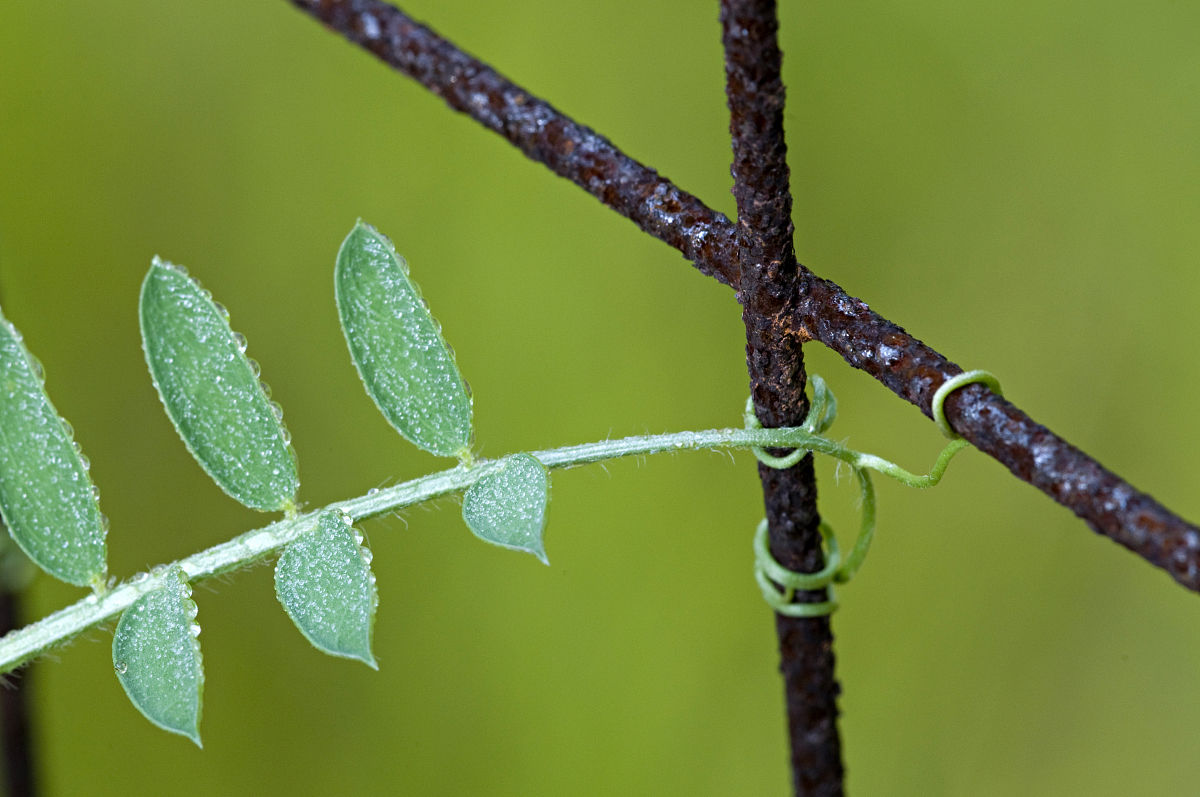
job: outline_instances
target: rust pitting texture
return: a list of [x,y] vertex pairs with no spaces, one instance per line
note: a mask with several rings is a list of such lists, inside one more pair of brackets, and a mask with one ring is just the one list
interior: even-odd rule
[[974,385],[960,390],[946,402],[947,413],[956,430],[978,447],[992,455],[1018,477],[1034,485],[1084,520],[1092,529],[1118,543],[1171,574],[1178,582],[1192,590],[1200,590],[1200,533],[1148,495],[1141,493],[1084,453],[1033,420],[1015,406],[985,388]]
[[455,110],[468,115],[512,143],[527,156],[578,185],[638,225],[644,231],[679,250],[704,273],[728,285],[737,284],[737,259],[732,236],[703,236],[696,228],[701,225],[709,229],[733,228],[726,218],[624,153],[594,131],[571,120],[544,101],[526,91],[395,8],[377,0],[292,0],[293,4],[429,89]]
[[[1200,592],[1200,531],[1029,417],[1011,403],[979,385],[969,385],[947,398],[945,409],[952,426],[971,443],[1084,520],[1095,531],[1114,540],[1170,574],[1181,585]],[[845,294],[839,286],[803,271],[795,307],[795,324],[841,355],[851,365],[867,372],[931,418],[931,401],[936,388],[963,369],[892,323],[871,311],[867,304]]]

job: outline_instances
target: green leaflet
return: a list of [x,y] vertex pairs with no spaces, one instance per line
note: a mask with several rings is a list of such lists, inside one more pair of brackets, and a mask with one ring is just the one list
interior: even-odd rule
[[463,518],[473,533],[485,541],[511,549],[532,553],[545,564],[549,565],[542,539],[549,486],[548,470],[532,455],[521,453],[506,457],[499,462],[495,469],[483,476],[466,491],[463,504]]
[[115,632],[113,646],[113,662],[116,673],[131,702],[153,723],[169,731],[186,736],[202,747],[199,732],[204,677],[198,635],[201,629],[195,622],[197,611],[184,571],[177,567],[163,577],[163,585],[137,599],[122,615]]
[[183,269],[155,258],[143,284],[139,308],[143,345],[149,369],[169,417],[194,457],[224,491],[245,505],[263,511],[287,510],[293,506],[299,484],[297,466],[279,406],[272,404],[258,378],[258,369],[244,356],[245,340],[231,331],[226,314],[216,306],[209,295]]
[[370,650],[375,611],[378,603],[374,576],[370,568],[371,554],[362,544],[362,536],[353,528],[350,516],[338,511],[329,511],[320,515],[317,528],[291,543],[280,557],[275,572],[276,592],[280,602],[299,630],[315,647],[331,655],[358,659],[375,669],[379,669]]
[[13,538],[25,553],[48,573],[71,584],[100,586],[106,571],[106,523],[99,510],[95,490],[89,478],[87,461],[73,441],[70,427],[58,415],[44,391],[41,367],[25,348],[17,330],[0,313],[0,510]]
[[339,251],[335,271],[335,294],[342,326],[354,362],[367,391],[388,421],[410,442],[436,455],[470,459],[472,409],[470,395],[437,323],[432,318],[415,284],[409,278],[407,264],[396,252],[389,240],[361,220],[345,239]]

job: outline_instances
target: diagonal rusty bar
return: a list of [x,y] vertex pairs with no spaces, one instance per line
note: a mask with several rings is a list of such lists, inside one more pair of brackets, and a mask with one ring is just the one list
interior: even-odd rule
[[[740,283],[734,224],[624,153],[593,131],[573,121],[381,0],[288,0],[348,40],[362,46],[518,147],[528,156],[571,180],[650,234],[679,250],[702,272],[734,287]],[[960,434],[1011,471],[1078,515],[1094,530],[1127,547],[1193,591],[1200,591],[1200,531],[987,389],[973,385],[956,392],[947,402],[947,418]],[[797,335],[819,341],[931,416],[930,401],[936,388],[962,369],[834,284],[801,268],[792,313],[781,320],[780,335]]]
[[426,87],[455,110],[464,113],[513,144],[529,158],[543,164],[637,224],[644,231],[678,249],[704,273],[728,285],[737,285],[736,256],[731,235],[711,235],[713,222],[732,228],[728,219],[644,165],[628,157],[598,133],[579,124],[395,8],[377,0],[289,0],[340,34]]
[[[747,338],[747,362],[756,415],[767,426],[801,425],[808,411],[802,337],[778,333],[791,313],[800,274],[793,247],[792,205],[783,122],[785,99],[775,0],[721,0],[720,9],[733,160],[731,171],[738,216],[736,234],[741,276],[738,291]],[[844,774],[837,720],[837,683],[830,616],[802,618],[775,613],[788,721],[794,794],[801,795],[842,795]],[[812,454],[792,468],[778,470],[759,464],[772,556],[789,570],[814,573],[824,566]],[[797,602],[820,602],[830,599],[826,590],[797,593]]]

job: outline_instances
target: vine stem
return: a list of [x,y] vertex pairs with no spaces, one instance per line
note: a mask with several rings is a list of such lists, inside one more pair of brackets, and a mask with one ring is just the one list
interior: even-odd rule
[[[496,458],[458,466],[269,524],[172,563],[160,565],[92,595],[0,638],[0,674],[6,673],[88,629],[115,618],[141,596],[161,585],[164,577],[178,565],[193,582],[235,570],[276,553],[314,527],[321,512],[341,509],[356,522],[466,489],[500,464]],[[843,445],[797,427],[766,429],[720,429],[628,437],[529,453],[549,468],[564,468],[625,457],[680,451],[767,448],[804,448],[827,453],[853,465],[866,455],[846,449]]]

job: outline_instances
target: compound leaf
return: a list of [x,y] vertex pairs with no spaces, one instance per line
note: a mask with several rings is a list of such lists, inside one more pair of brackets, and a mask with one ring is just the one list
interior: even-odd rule
[[299,485],[297,466],[279,406],[270,402],[264,386],[258,381],[258,370],[245,355],[245,340],[231,331],[227,316],[184,270],[156,257],[143,283],[140,304],[140,320],[145,356],[154,382],[166,411],[192,455],[224,491],[248,507],[266,512],[290,508]]
[[72,438],[70,427],[56,412],[44,389],[41,367],[25,347],[17,330],[0,314],[0,511],[13,538],[29,557],[52,576],[79,586],[102,584],[106,570],[105,521],[99,509],[94,488],[88,475],[88,464]]
[[468,458],[472,431],[472,409],[470,395],[437,323],[432,318],[415,284],[409,278],[407,263],[396,252],[389,240],[361,220],[345,239],[338,253],[335,271],[335,292],[341,322],[352,358],[368,392],[384,416],[410,442],[436,455]]
[[463,518],[470,529],[480,539],[504,547],[533,554],[544,563],[548,564],[542,537],[549,486],[548,470],[532,455],[521,453],[503,458],[495,468],[481,478],[466,491],[463,504]]
[[279,559],[275,573],[276,590],[279,601],[302,634],[318,649],[335,656],[357,659],[376,669],[377,665],[371,651],[371,643],[375,612],[378,602],[374,576],[370,568],[371,554],[362,544],[362,536],[353,527],[350,517],[339,511],[321,513],[316,528],[290,544]]
[[204,678],[200,648],[197,638],[201,628],[194,622],[198,611],[182,568],[175,568],[164,576],[162,585],[137,599],[122,615],[114,635],[113,660],[115,671],[130,700],[147,719],[166,730],[186,736],[200,746],[199,726]]

